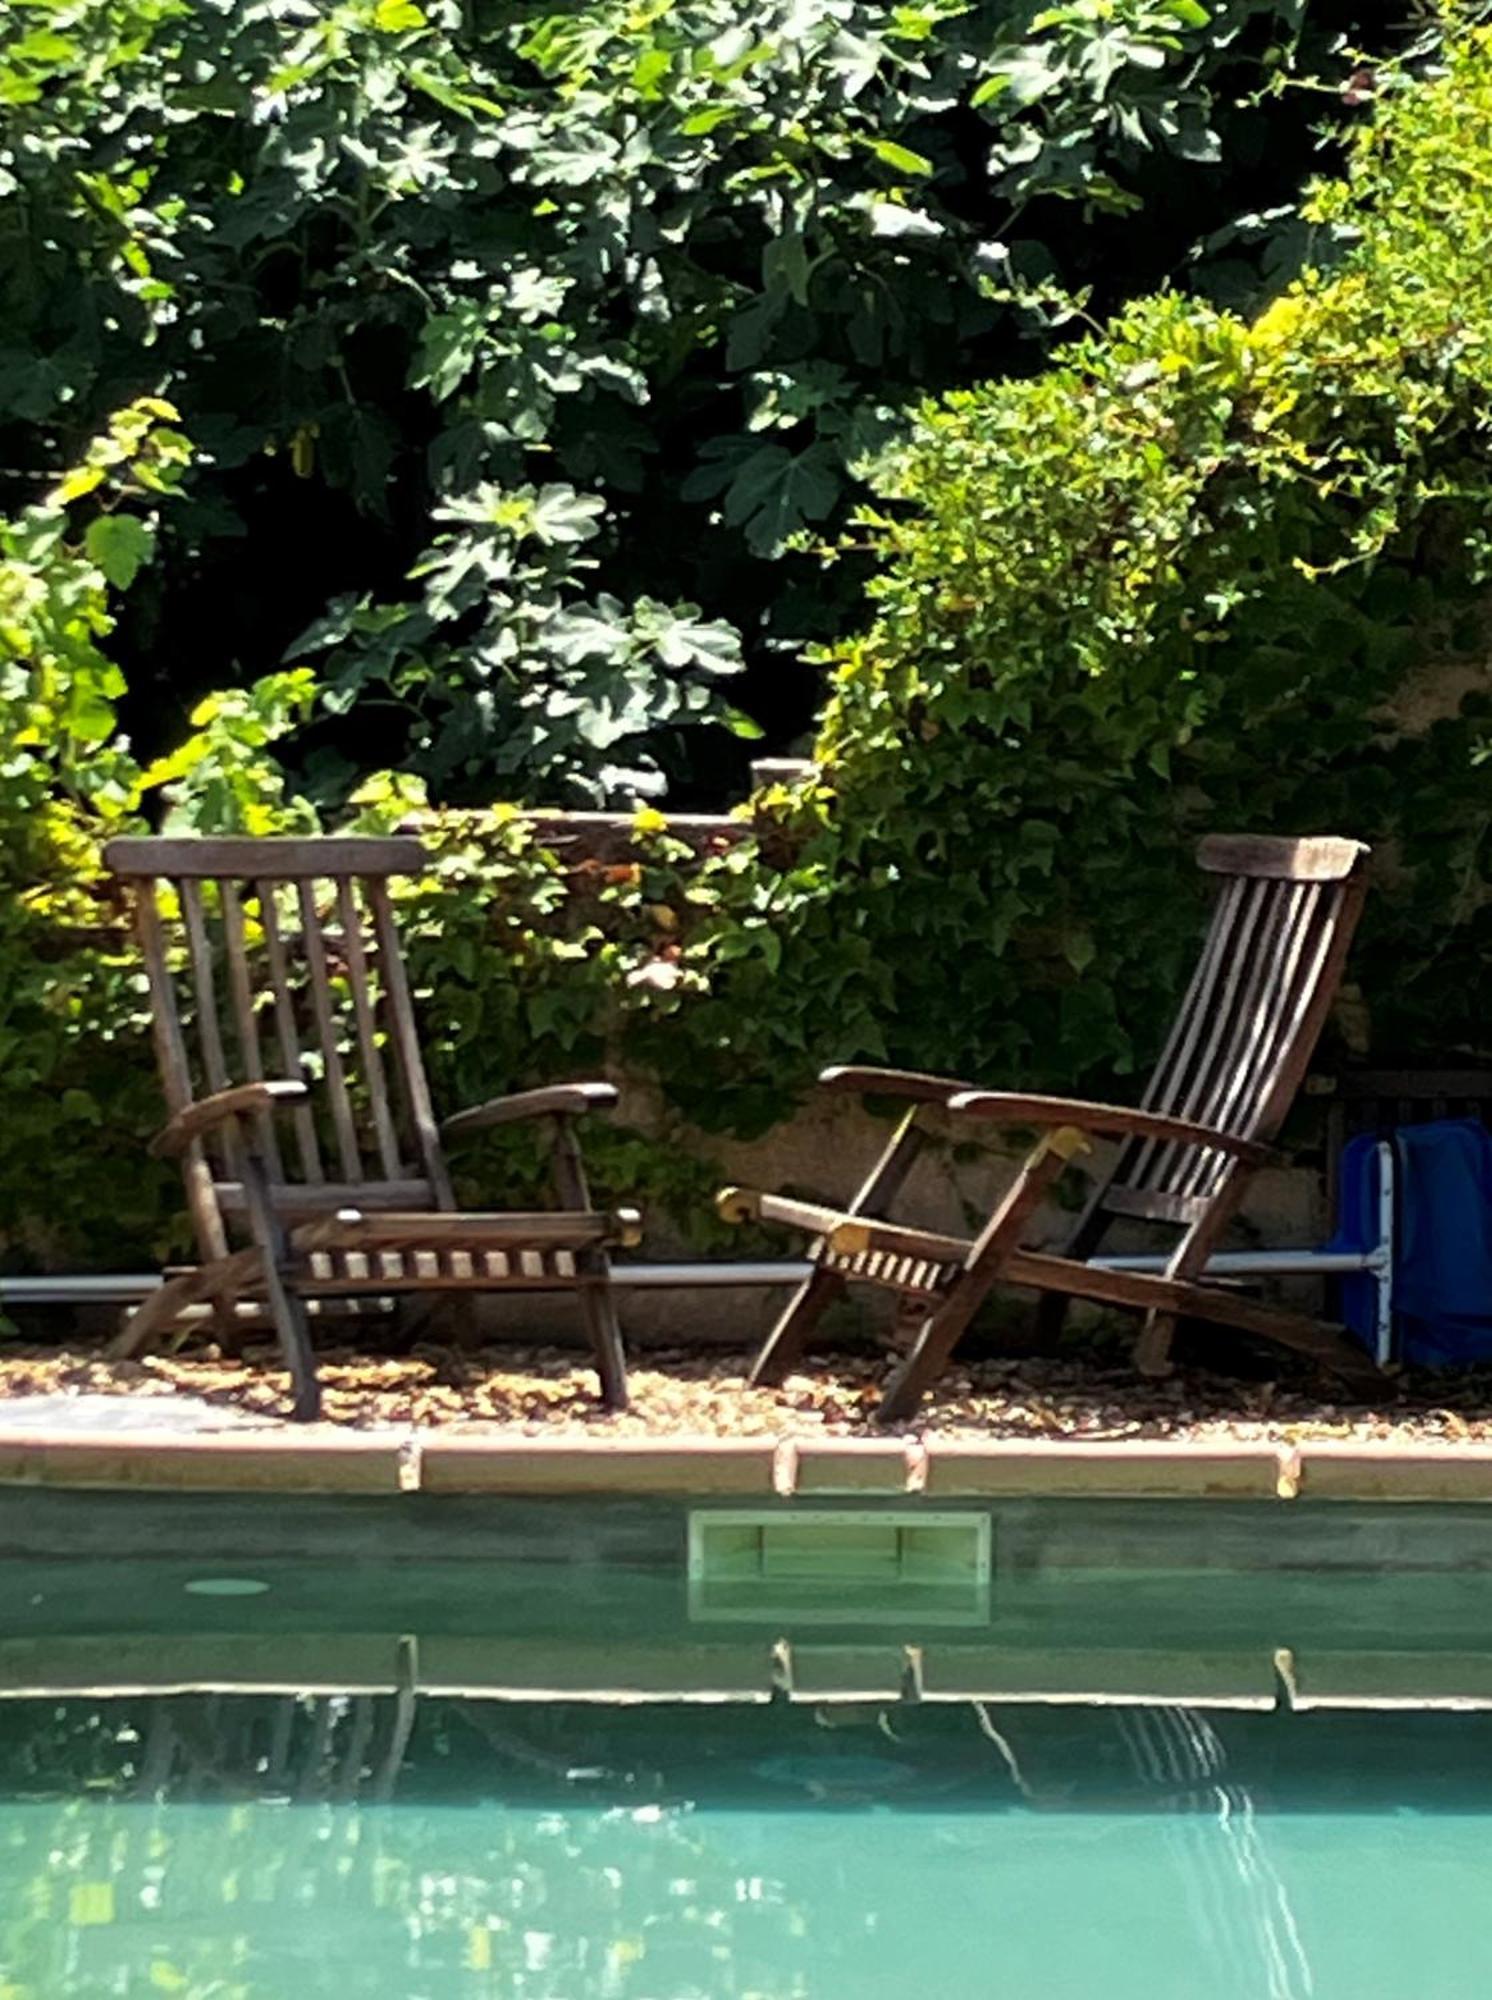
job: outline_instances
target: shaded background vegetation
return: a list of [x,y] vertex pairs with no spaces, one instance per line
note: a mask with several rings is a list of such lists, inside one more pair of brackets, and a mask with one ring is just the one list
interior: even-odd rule
[[1412,44],[1428,16],[1342,0],[1085,0],[1047,9],[1005,0],[688,0],[674,6],[493,4],[493,0],[47,0],[11,10],[0,35],[0,505],[12,512],[60,473],[119,405],[147,392],[173,401],[197,456],[156,565],[129,597],[114,646],[128,685],[120,716],[146,757],[177,741],[202,694],[310,658],[329,680],[327,705],[294,754],[315,794],[334,805],[362,768],[402,762],[425,773],[438,800],[626,797],[669,780],[674,803],[708,803],[741,790],[751,733],[782,749],[809,729],[823,686],[800,650],[859,621],[864,562],[827,568],[790,539],[835,535],[859,491],[856,470],[921,394],[1039,368],[1080,300],[1096,320],[1164,281],[1243,307],[1284,282],[1309,240],[1292,206],[1371,90],[1371,54]]

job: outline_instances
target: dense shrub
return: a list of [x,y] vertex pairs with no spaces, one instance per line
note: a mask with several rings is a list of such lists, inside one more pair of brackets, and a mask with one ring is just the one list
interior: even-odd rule
[[877,1011],[896,1055],[1060,1081],[1147,1055],[1195,932],[1180,859],[1195,833],[1215,827],[1355,832],[1383,848],[1382,878],[1359,968],[1383,1042],[1431,1054],[1490,1045],[1477,977],[1492,944],[1487,878],[1489,697],[1488,534],[1492,524],[1492,43],[1468,32],[1438,81],[1408,87],[1391,79],[1344,182],[1322,187],[1307,211],[1334,266],[1312,269],[1252,323],[1170,292],[1140,303],[1037,378],[955,395],[923,413],[911,446],[886,473],[886,507],[863,521],[882,557],[873,630],[837,649],[820,757],[832,788],[833,930],[863,938],[893,983]]
[[[88,1253],[100,1258],[155,1231],[171,1207],[168,1179],[140,1160],[139,1135],[157,1115],[145,1041],[138,1022],[142,976],[123,947],[99,861],[99,841],[139,802],[141,772],[114,729],[122,676],[104,649],[112,631],[108,586],[126,587],[154,551],[161,503],[177,488],[187,454],[168,405],[152,404],[124,410],[66,478],[15,521],[0,520],[0,1086],[0,1241],[31,1258]],[[70,539],[71,515],[85,500],[97,510],[85,533]]]
[[[1356,832],[1379,846],[1382,874],[1357,967],[1380,1054],[1488,1053],[1479,981],[1492,940],[1487,887],[1489,421],[1492,389],[1492,40],[1463,30],[1438,77],[1410,85],[1386,74],[1346,178],[1313,197],[1316,260],[1253,320],[1166,291],[1130,308],[1043,373],[930,404],[855,533],[878,563],[871,628],[829,652],[833,685],[812,785],[759,800],[760,838],[687,867],[651,818],[640,856],[582,893],[514,816],[442,829],[437,869],[405,909],[443,1103],[607,1061],[656,1073],[671,1105],[701,1123],[760,1131],[826,1058],[859,1053],[1013,1081],[1099,1083],[1150,1053],[1197,933],[1187,847],[1209,827]],[[18,1119],[36,1142],[0,1148],[9,1254],[98,1255],[100,1202],[101,1161],[128,1159],[149,1089],[126,957],[81,951],[64,986],[39,968],[75,934],[20,894],[28,880],[78,887],[68,846],[163,790],[183,823],[260,827],[310,815],[265,757],[309,689],[293,674],[206,704],[184,750],[142,773],[110,734],[105,577],[149,550],[155,498],[127,490],[97,515],[88,464],[37,515],[6,527],[0,616],[23,641],[0,686],[10,719],[43,705],[4,775],[6,975],[22,970],[6,1062],[21,1048]],[[622,1134],[602,1173],[665,1205],[696,1207],[703,1175],[677,1149]],[[355,804],[369,826],[399,816],[415,796],[404,775],[368,781]],[[46,1107],[66,1084],[92,1101],[45,1146]]]
[[821,691],[797,644],[838,634],[854,614],[859,575],[782,553],[793,530],[842,526],[860,458],[918,395],[1040,363],[1052,282],[1089,294],[1097,314],[1187,263],[1204,289],[1256,292],[1299,248],[1287,211],[1313,156],[1315,123],[1351,115],[1347,39],[1381,38],[1380,9],[1339,0],[915,0],[684,0],[670,6],[433,0],[30,0],[0,13],[0,510],[16,513],[129,398],[155,392],[177,403],[198,455],[160,563],[126,605],[116,648],[130,684],[125,720],[149,754],[175,739],[201,694],[307,660],[326,670],[328,714],[296,752],[315,791],[336,801],[363,771],[400,756],[447,799],[627,795],[669,771],[697,796],[718,796],[743,754],[719,728],[739,702],[781,739],[807,725]]

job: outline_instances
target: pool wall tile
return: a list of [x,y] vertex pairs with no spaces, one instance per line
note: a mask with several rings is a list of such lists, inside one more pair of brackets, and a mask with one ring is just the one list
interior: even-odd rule
[[913,1439],[836,1438],[791,1442],[792,1492],[795,1496],[847,1493],[906,1493],[911,1485],[914,1467],[920,1469],[920,1448]]
[[1435,1502],[1492,1502],[1492,1447],[1473,1443],[1417,1449],[1398,1446],[1304,1441],[1299,1448],[1301,1496],[1307,1500]]
[[1259,1709],[1273,1707],[1278,1693],[1273,1656],[1262,1646],[1223,1651],[1094,1648],[1081,1650],[959,1647],[933,1642],[923,1652],[920,1671],[921,1696],[928,1701],[996,1700],[1074,1702],[1180,1702]]
[[391,1494],[400,1491],[402,1440],[397,1434],[374,1435],[328,1429],[319,1435],[274,1433],[251,1436],[217,1433],[182,1437],[157,1433],[115,1434],[106,1438],[37,1433],[0,1434],[0,1485],[197,1490]]
[[583,1443],[538,1439],[467,1438],[426,1432],[420,1450],[420,1491],[428,1493],[479,1493],[542,1494],[587,1493],[711,1495],[730,1494],[773,1495],[776,1446],[771,1438],[722,1441],[689,1438]]
[[174,1633],[169,1635],[50,1636],[44,1639],[0,1639],[0,1697],[148,1691],[153,1694],[207,1690],[306,1693],[394,1693],[400,1686],[401,1641],[389,1634],[321,1633],[300,1634],[247,1631],[229,1634]]
[[539,1694],[566,1695],[581,1699],[769,1701],[774,1689],[775,1664],[771,1647],[764,1641],[691,1643],[672,1636],[653,1645],[620,1644],[613,1640],[514,1639],[437,1634],[419,1639],[416,1671],[419,1690],[427,1694],[487,1696],[496,1699],[530,1699]]
[[786,1688],[791,1699],[829,1701],[898,1700],[905,1690],[911,1672],[906,1645],[837,1645],[794,1641],[784,1648]]
[[1309,1648],[1292,1653],[1291,1694],[1295,1709],[1397,1707],[1492,1708],[1492,1658],[1485,1654],[1434,1651],[1400,1652],[1361,1650],[1339,1653]]
[[1019,1440],[957,1441],[929,1439],[924,1491],[930,1497],[1217,1498],[1273,1500],[1281,1496],[1282,1458],[1278,1447],[1264,1443],[1217,1447],[1128,1441],[1108,1443],[1027,1443]]

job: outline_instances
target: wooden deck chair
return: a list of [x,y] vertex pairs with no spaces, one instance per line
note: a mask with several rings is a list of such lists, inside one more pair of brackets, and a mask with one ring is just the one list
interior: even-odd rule
[[[578,1293],[607,1405],[626,1406],[625,1362],[609,1283],[608,1245],[637,1241],[636,1211],[592,1209],[573,1119],[617,1100],[611,1084],[579,1083],[515,1093],[436,1124],[390,898],[389,878],[422,870],[425,852],[414,838],[123,838],[106,847],[106,863],[133,887],[137,927],[149,980],[157,1052],[169,1117],[151,1150],[181,1158],[200,1263],[165,1282],[128,1320],[112,1352],[133,1355],[207,1305],[225,1341],[240,1341],[246,1313],[272,1324],[294,1383],[294,1415],[307,1420],[320,1412],[307,1309],[405,1294],[568,1288]],[[475,1214],[457,1209],[442,1144],[516,1120],[550,1118],[558,1210]]]
[[[853,1281],[895,1289],[916,1336],[877,1410],[882,1421],[901,1420],[914,1411],[994,1284],[1041,1291],[1045,1329],[1055,1332],[1071,1296],[1133,1308],[1146,1315],[1135,1358],[1144,1372],[1164,1372],[1176,1320],[1191,1317],[1245,1330],[1303,1352],[1354,1383],[1382,1382],[1377,1370],[1340,1328],[1259,1301],[1201,1275],[1253,1172],[1272,1159],[1268,1147],[1291,1105],[1335,995],[1365,894],[1367,848],[1351,840],[1210,837],[1198,849],[1199,866],[1220,881],[1214,912],[1198,965],[1147,1091],[1136,1109],[1023,1093],[994,1092],[935,1076],[865,1067],[836,1067],[822,1073],[822,1087],[911,1100],[878,1163],[846,1209],[738,1189],[724,1189],[718,1203],[726,1219],[775,1221],[809,1232],[816,1270],[798,1289],[755,1360],[753,1384],[780,1382],[827,1307]],[[982,1231],[973,1242],[880,1220],[905,1182],[926,1137],[918,1119],[933,1104],[954,1116],[1043,1133]],[[1123,1141],[1060,1255],[1023,1248],[1022,1231],[1055,1178],[1097,1135]],[[1140,1218],[1181,1230],[1162,1275],[1110,1271],[1087,1264],[1117,1217]]]

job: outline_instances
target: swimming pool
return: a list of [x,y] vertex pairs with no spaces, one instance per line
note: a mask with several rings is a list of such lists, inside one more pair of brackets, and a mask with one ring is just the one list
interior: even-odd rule
[[[835,1572],[814,1579],[811,1520],[753,1603],[738,1559],[720,1596],[700,1587],[701,1512],[737,1552],[751,1523],[660,1502],[355,1502],[7,1494],[0,1564],[0,1988],[5,2000],[172,1994],[262,2000],[359,1992],[389,2000],[726,2000],[987,1994],[1006,2000],[1332,2000],[1459,2000],[1492,1992],[1489,1789],[1492,1772],[1492,1592],[1484,1514],[1473,1508],[1288,1510],[1150,1503],[1016,1503],[964,1511],[982,1526],[937,1548],[958,1587],[928,1603],[925,1572],[901,1595],[868,1509],[845,1506]],[[983,1616],[968,1616],[968,1561]]]

